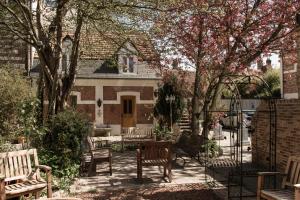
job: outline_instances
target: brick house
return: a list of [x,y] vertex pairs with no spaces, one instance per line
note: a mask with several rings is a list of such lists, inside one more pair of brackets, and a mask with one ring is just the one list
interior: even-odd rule
[[[96,125],[108,125],[112,128],[111,135],[119,135],[122,127],[151,127],[153,124],[152,113],[154,102],[154,92],[157,88],[161,78],[151,66],[156,54],[153,47],[147,38],[142,34],[138,33],[117,38],[111,35],[105,36],[97,34],[82,37],[81,43],[80,56],[78,63],[79,68],[74,86],[69,99],[69,104],[74,107],[80,112],[86,114],[90,121],[96,123]],[[68,58],[67,51],[64,51],[62,62],[62,72],[66,69],[68,62]],[[32,70],[32,76],[37,75],[39,66],[36,61],[36,65]],[[64,41],[70,39],[70,36],[66,36]]]

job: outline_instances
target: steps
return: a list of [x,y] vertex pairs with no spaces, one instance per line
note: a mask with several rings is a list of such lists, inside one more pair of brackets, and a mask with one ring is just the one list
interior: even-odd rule
[[183,131],[189,132],[193,131],[191,129],[191,122],[189,118],[189,116],[187,112],[186,112],[184,113],[183,113],[182,117],[177,123],[180,128],[180,132],[185,132]]

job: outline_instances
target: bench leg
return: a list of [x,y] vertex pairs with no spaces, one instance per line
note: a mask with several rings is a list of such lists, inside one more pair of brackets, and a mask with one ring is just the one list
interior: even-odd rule
[[4,178],[2,182],[2,180],[0,180],[0,200],[6,200],[5,185]]
[[96,163],[93,161],[91,161],[88,172],[88,176],[92,176],[96,174]]
[[168,167],[168,175],[169,181],[171,184],[172,180],[172,175],[171,168],[171,164],[169,164]]
[[260,200],[261,198],[261,191],[264,187],[264,176],[258,176],[257,192],[257,200]]
[[39,199],[40,195],[40,192],[36,192],[35,195],[34,193],[35,199]]
[[137,177],[138,181],[142,181],[142,167],[140,166],[138,166],[137,171]]
[[298,183],[295,188],[295,200],[300,200],[300,186]]
[[110,156],[109,160],[109,164],[110,172],[110,176],[112,176],[112,158]]
[[167,172],[166,166],[164,166],[164,177],[168,176],[167,175],[166,170]]

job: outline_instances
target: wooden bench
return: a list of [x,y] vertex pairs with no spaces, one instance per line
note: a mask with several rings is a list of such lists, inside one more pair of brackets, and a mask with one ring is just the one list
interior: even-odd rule
[[122,137],[121,139],[122,151],[124,151],[124,145],[127,144],[138,144],[142,142],[149,141],[154,141],[156,140],[155,135],[153,131],[153,128],[142,128],[132,127],[128,127],[126,128],[122,128],[121,137]]
[[112,152],[110,147],[101,147],[97,148],[96,143],[91,139],[93,138],[88,136],[87,139],[88,144],[90,153],[90,163],[88,173],[89,176],[94,175],[92,174],[96,173],[96,168],[97,164],[104,162],[108,162],[109,164],[109,172],[111,176],[112,174]]
[[259,172],[258,175],[257,196],[257,200],[263,199],[272,200],[290,200],[294,199],[296,200],[300,200],[300,157],[295,156],[291,156],[288,160],[283,179],[281,186],[281,189],[265,189],[264,186],[264,182],[265,176],[276,175],[281,173],[277,172]]
[[168,174],[169,182],[172,182],[171,170],[172,166],[171,164],[172,160],[172,154],[171,149],[172,143],[170,142],[162,142],[148,141],[150,142],[146,142],[139,144],[139,148],[137,150],[137,178],[140,182],[142,179],[142,170],[143,166],[163,166],[164,168],[164,177],[168,176],[166,171],[168,170]]
[[[23,196],[21,195],[31,194],[35,195],[35,199],[39,198],[40,192],[45,188],[47,188],[47,197],[50,198],[52,197],[51,179],[51,168],[43,165],[39,165],[37,153],[37,149],[31,149],[27,150],[23,150],[1,153],[0,154],[0,200],[3,200]],[[41,178],[40,174],[40,170],[46,171],[46,181]]]

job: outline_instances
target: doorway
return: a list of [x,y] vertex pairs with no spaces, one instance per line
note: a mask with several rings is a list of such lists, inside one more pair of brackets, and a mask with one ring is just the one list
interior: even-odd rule
[[121,104],[122,114],[121,112],[122,127],[135,127],[136,125],[136,100],[135,96],[122,96],[121,99]]

